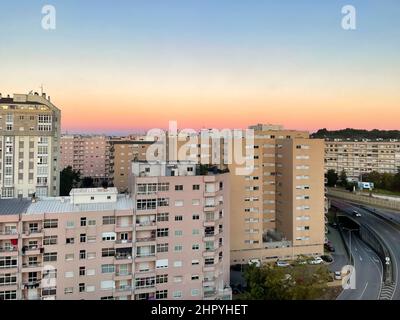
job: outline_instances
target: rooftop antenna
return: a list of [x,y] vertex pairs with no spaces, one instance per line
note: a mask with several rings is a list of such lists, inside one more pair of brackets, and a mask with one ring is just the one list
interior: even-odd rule
[[39,87],[41,90],[41,96],[43,96],[43,88],[44,90],[43,85],[42,83],[40,87]]

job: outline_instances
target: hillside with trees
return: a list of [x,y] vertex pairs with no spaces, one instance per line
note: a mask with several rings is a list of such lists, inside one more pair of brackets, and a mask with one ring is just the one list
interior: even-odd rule
[[381,130],[375,129],[368,131],[368,130],[348,128],[339,130],[334,130],[330,131],[325,128],[323,128],[312,134],[311,137],[314,138],[326,139],[330,140],[337,139],[360,140],[364,139],[375,140],[387,140],[396,139],[400,140],[400,130]]

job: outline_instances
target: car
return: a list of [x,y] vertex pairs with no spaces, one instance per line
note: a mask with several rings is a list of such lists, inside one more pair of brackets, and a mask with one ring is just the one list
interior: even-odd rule
[[341,271],[335,271],[334,274],[334,279],[336,280],[340,280],[342,279],[342,275]]
[[335,252],[335,248],[329,243],[328,244],[324,244],[326,245],[324,246],[326,250],[328,250],[330,252]]
[[355,215],[357,217],[361,217],[361,215],[358,211],[354,210],[353,211],[353,215]]
[[327,255],[323,255],[322,257],[321,255],[321,259],[326,262],[329,263],[333,262],[333,258],[331,256]]
[[323,262],[322,258],[320,257],[315,257],[312,261],[311,259],[309,263],[312,264],[322,264]]
[[287,262],[285,261],[277,261],[276,264],[278,267],[287,267],[291,265]]

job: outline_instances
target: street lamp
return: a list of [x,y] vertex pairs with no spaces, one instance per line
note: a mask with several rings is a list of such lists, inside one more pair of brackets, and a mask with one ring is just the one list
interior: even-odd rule
[[[349,238],[350,254],[350,264],[354,265],[354,260],[352,256],[352,248],[351,237],[352,231],[358,231],[358,229],[351,229],[347,228],[343,228],[341,229],[345,230],[349,232]],[[353,264],[352,262],[353,260]]]

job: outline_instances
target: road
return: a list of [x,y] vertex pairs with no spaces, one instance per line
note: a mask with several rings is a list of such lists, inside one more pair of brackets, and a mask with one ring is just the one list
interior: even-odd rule
[[[351,245],[351,250],[354,261],[354,266],[356,270],[356,289],[351,289],[343,290],[341,294],[339,295],[338,300],[377,300],[380,293],[382,281],[382,265],[377,255],[362,241],[356,236],[352,234]],[[350,233],[349,231],[344,234],[347,243],[349,243]]]
[[[357,220],[360,224],[364,224],[369,227],[377,233],[383,240],[385,245],[388,249],[393,257],[393,261],[392,261],[395,272],[395,282],[393,290],[390,297],[391,299],[400,300],[400,286],[398,286],[397,281],[400,277],[400,249],[399,245],[400,237],[400,233],[398,229],[389,223],[382,219],[377,217],[373,214],[368,211],[361,208],[358,205],[342,200],[333,199],[332,202],[333,205],[350,214],[355,209],[363,215],[357,218]],[[375,208],[377,213],[381,213],[381,209]],[[360,270],[364,268],[363,264]],[[357,276],[361,274],[357,272]],[[369,280],[365,280],[364,279],[365,283]]]

